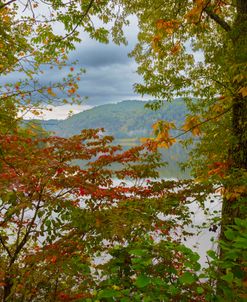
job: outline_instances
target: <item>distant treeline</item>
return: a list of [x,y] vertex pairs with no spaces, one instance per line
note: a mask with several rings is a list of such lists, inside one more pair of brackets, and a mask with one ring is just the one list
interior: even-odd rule
[[[179,127],[182,123],[187,112],[186,107],[182,99],[176,99],[173,104],[165,103],[160,110],[153,111],[145,106],[148,102],[134,100],[128,101],[123,101],[118,103],[101,105],[74,115],[64,120],[58,120],[54,119],[50,120],[33,120],[32,122],[36,123],[39,125],[51,134],[64,137],[68,137],[72,135],[79,134],[82,129],[99,128],[105,128],[105,135],[111,135],[115,137],[115,143],[123,146],[124,149],[140,143],[140,138],[152,136],[152,125],[158,120],[165,120],[173,122]],[[166,177],[183,177],[188,176],[189,172],[182,172],[177,163],[185,161],[188,155],[186,151],[178,144],[176,144],[167,150],[161,150],[163,156],[163,160],[168,163],[167,167],[163,168],[161,172],[161,176]]]

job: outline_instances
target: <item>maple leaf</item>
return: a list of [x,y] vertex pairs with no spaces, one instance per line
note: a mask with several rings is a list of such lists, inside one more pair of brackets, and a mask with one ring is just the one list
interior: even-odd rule
[[183,130],[187,132],[190,131],[191,131],[193,135],[198,136],[201,134],[201,131],[199,127],[201,123],[200,118],[197,116],[188,116],[186,119],[185,123],[182,127]]
[[57,174],[61,174],[64,170],[63,168],[58,168],[56,172]]
[[52,256],[50,260],[51,263],[55,264],[57,261],[57,256]]
[[83,196],[83,194],[84,196],[86,192],[85,191],[81,186],[79,189],[79,195]]
[[72,88],[68,90],[69,95],[70,94],[74,94],[76,91],[75,87],[72,87]]
[[173,145],[176,141],[176,139],[170,136],[169,130],[177,128],[173,122],[169,122],[160,120],[156,122],[156,123],[152,125],[153,131],[154,129],[154,134],[156,137],[154,140],[157,144],[158,147],[161,147],[168,148]]

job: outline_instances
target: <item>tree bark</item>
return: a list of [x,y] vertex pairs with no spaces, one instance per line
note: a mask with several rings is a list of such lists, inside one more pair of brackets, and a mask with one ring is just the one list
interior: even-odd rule
[[7,277],[6,279],[5,277],[4,283],[5,283],[4,287],[3,296],[2,302],[10,302],[10,298],[9,300],[11,294],[11,290],[13,285],[13,281],[12,283],[11,278]]
[[[242,95],[240,89],[247,86],[246,78],[239,81],[233,81],[234,77],[240,74],[246,76],[247,72],[247,0],[236,0],[237,9],[237,13],[235,21],[229,34],[231,38],[233,51],[231,59],[234,71],[232,75],[232,83],[235,93],[232,102],[232,143],[229,152],[231,164],[231,179],[227,185],[226,183],[226,190],[231,193],[239,186],[244,186],[244,174],[247,170],[247,97]],[[225,236],[224,233],[228,227],[235,224],[235,218],[246,219],[247,215],[246,205],[242,201],[247,198],[246,191],[239,194],[239,196],[235,198],[224,198],[222,208],[221,231],[220,239],[227,243],[228,241]],[[220,252],[220,259],[224,261],[225,251],[221,249]],[[219,281],[217,293],[221,296],[220,285],[221,281]],[[224,274],[226,273],[226,269],[219,268],[220,272]],[[241,263],[241,259],[237,260],[242,270]]]
[[[243,97],[239,91],[243,85],[247,86],[245,78],[244,80],[234,87],[237,91],[238,95],[234,98],[233,103],[233,111],[232,126],[234,139],[235,139],[232,152],[233,166],[238,169],[247,169],[247,97]],[[241,73],[246,76],[247,68],[247,0],[237,0],[237,15],[234,24],[232,36],[234,55],[234,59],[236,67],[236,73],[239,74]]]

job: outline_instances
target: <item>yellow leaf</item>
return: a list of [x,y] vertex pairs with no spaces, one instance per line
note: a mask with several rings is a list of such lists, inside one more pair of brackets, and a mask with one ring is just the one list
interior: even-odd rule
[[199,127],[201,122],[198,116],[188,116],[186,119],[185,123],[182,128],[183,130],[187,132],[189,131],[193,132],[191,133],[196,136],[201,134],[201,131]]
[[198,128],[200,127],[194,127],[192,130],[192,134],[195,136],[199,136],[201,133],[200,129]]
[[243,97],[246,97],[247,95],[247,87],[242,87],[239,91],[239,93],[241,93]]
[[140,142],[142,143],[146,143],[149,139],[150,138],[140,138]]
[[35,110],[31,110],[31,113],[36,116],[39,116],[41,113],[39,111]]
[[159,45],[161,38],[161,36],[159,35],[157,35],[153,37],[152,42],[152,47],[155,51],[159,51]]
[[217,103],[213,105],[211,109],[212,109],[212,111],[218,114],[224,112],[225,109],[224,108],[222,104]]
[[8,23],[9,23],[10,19],[11,18],[7,15],[6,15],[2,17],[3,22]]
[[167,138],[159,141],[161,142],[158,142],[158,147],[159,147],[163,148],[162,147],[167,149],[171,147],[176,141],[176,139],[172,137],[169,137]]
[[233,82],[235,82],[239,83],[244,79],[244,75],[242,74],[238,74],[233,78]]
[[96,218],[96,226],[99,227],[102,223],[100,219],[98,218]]

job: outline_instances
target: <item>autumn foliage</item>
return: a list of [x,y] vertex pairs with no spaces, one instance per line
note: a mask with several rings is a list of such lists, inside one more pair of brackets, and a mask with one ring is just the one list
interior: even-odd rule
[[[91,301],[108,297],[121,297],[125,299],[132,296],[140,297],[154,287],[159,286],[160,294],[166,292],[166,286],[170,287],[170,278],[181,287],[189,285],[190,289],[183,292],[194,301],[198,278],[184,263],[186,258],[199,269],[197,256],[181,245],[169,234],[176,229],[179,230],[186,221],[184,204],[174,200],[173,181],[153,181],[158,175],[156,168],[161,166],[159,153],[150,151],[150,145],[142,145],[123,152],[119,146],[112,145],[112,137],[104,136],[101,130],[83,130],[81,134],[67,139],[58,137],[38,138],[25,134],[1,135],[1,173],[0,194],[1,198],[0,235],[1,260],[0,269],[0,296],[5,301]],[[184,218],[179,221],[166,221],[158,215],[174,214],[175,206],[177,214]],[[173,285],[166,297],[180,297],[181,293]],[[109,263],[104,264],[104,255],[111,259]],[[181,191],[180,199],[184,200],[186,193]],[[153,265],[152,261],[157,258],[158,262]],[[174,247],[167,250],[167,244]],[[156,242],[157,235],[161,241]],[[97,262],[97,256],[102,260]]]
[[[247,229],[246,216],[247,122],[247,76],[247,6],[244,0],[220,0],[166,1],[156,0],[149,3],[143,0],[79,1],[10,1],[0,2],[0,74],[4,76],[20,72],[20,81],[4,83],[0,87],[0,296],[3,302],[60,301],[132,301],[164,301],[187,302],[191,301],[246,302],[246,263]],[[153,138],[146,140],[144,144],[126,151],[114,145],[111,137],[103,135],[102,130],[83,130],[80,135],[68,138],[34,136],[32,132],[21,128],[19,121],[27,111],[39,116],[45,103],[80,103],[81,97],[78,93],[78,82],[84,70],[78,70],[66,65],[68,54],[80,40],[80,26],[95,40],[106,43],[110,35],[117,44],[126,42],[122,29],[129,23],[128,16],[137,15],[139,29],[138,42],[132,53],[138,64],[138,73],[143,76],[144,83],[135,85],[136,91],[159,99],[158,106],[165,100],[172,101],[174,97],[183,97],[191,112],[181,126],[165,121],[158,121],[153,126]],[[220,219],[215,218],[211,230],[221,225],[219,252],[208,251],[208,269],[203,270],[198,262],[199,256],[181,243],[190,235],[186,228],[191,222],[190,206],[193,199],[203,207],[207,195],[216,191],[222,195],[222,211]],[[190,165],[195,178],[190,180],[158,180],[157,168],[161,167],[158,147],[169,148],[183,135],[190,133],[195,140]],[[68,75],[59,83],[44,84],[38,81],[47,65],[52,69],[67,69]],[[105,27],[95,27],[94,19],[100,19]],[[64,34],[57,33],[56,24],[63,26]]]

